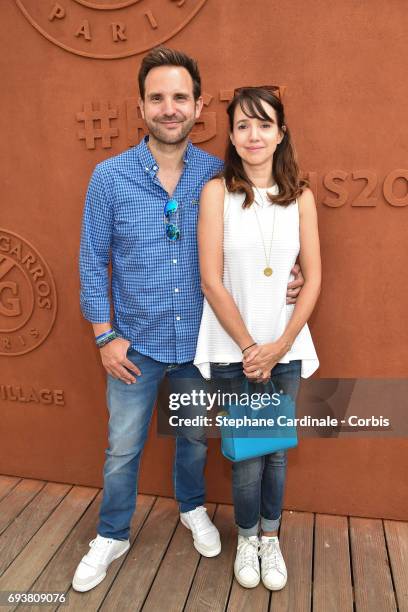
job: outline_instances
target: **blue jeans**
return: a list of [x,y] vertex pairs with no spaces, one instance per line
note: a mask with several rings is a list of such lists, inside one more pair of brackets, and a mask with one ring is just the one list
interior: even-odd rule
[[[109,442],[104,467],[104,484],[103,497],[99,515],[98,534],[102,536],[122,540],[128,539],[131,519],[136,506],[138,474],[141,456],[146,440],[160,383],[164,376],[168,376],[170,385],[179,377],[191,379],[201,379],[199,371],[191,362],[184,364],[167,364],[156,361],[131,349],[127,355],[128,359],[138,366],[142,373],[136,383],[129,385],[108,375],[107,392],[107,401],[109,413]],[[175,494],[181,512],[187,512],[204,503],[205,495],[204,469],[206,460],[207,446],[206,437],[195,430],[192,437],[177,437],[174,467],[174,482]]]
[[[280,451],[266,455],[232,463],[233,494],[235,518],[239,534],[245,536],[257,535],[260,527],[264,531],[274,531],[279,528],[285,483],[287,459],[286,451]],[[296,400],[300,379],[301,361],[297,360],[284,364],[278,363],[272,370],[271,379],[277,390],[289,395]],[[227,390],[238,392],[245,380],[241,363],[232,363],[228,364],[211,364],[211,378],[223,380]],[[262,383],[249,383],[249,393],[262,393],[265,388]]]

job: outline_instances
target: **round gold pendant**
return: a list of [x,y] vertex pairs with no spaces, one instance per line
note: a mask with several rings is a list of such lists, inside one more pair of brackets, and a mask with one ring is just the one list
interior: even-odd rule
[[273,272],[272,268],[268,267],[267,266],[264,270],[264,275],[269,277],[270,276],[271,276]]

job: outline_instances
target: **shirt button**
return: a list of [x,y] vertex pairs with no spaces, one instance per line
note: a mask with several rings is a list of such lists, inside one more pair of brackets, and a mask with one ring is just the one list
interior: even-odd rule
[[179,288],[175,288],[174,290],[177,294],[179,292]]
[[158,166],[156,165],[154,165],[153,168],[154,171],[157,171],[158,170]]
[[173,259],[173,264],[176,264],[177,263],[177,259]]
[[181,317],[180,316],[176,316],[176,320],[179,321],[181,320]]

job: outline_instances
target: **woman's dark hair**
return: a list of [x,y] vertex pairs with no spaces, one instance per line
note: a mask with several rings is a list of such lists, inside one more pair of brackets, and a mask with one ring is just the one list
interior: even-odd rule
[[[279,98],[266,88],[260,87],[249,87],[237,90],[227,109],[230,132],[233,132],[235,110],[239,104],[246,116],[264,121],[271,121],[261,102],[263,100],[275,109],[278,127],[284,135],[282,140],[275,150],[272,166],[272,174],[279,190],[278,194],[274,195],[268,193],[269,200],[274,203],[286,206],[295,200],[308,185],[307,181],[300,178],[298,166],[289,130],[286,125],[283,105]],[[233,192],[245,193],[243,208],[250,207],[254,200],[253,186],[244,169],[242,161],[230,139],[228,139],[223,175],[225,179],[227,190]]]
[[145,82],[148,72],[154,68],[162,66],[173,66],[185,68],[189,73],[193,82],[193,91],[194,99],[197,100],[201,94],[201,79],[197,63],[194,59],[179,51],[162,46],[158,46],[151,50],[143,59],[138,75],[138,80],[140,96],[144,101],[145,93]]

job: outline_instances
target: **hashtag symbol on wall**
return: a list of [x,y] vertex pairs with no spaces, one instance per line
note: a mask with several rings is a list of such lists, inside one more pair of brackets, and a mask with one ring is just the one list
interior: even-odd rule
[[100,138],[102,148],[111,148],[112,144],[111,139],[119,136],[119,130],[115,127],[111,127],[111,120],[118,117],[118,108],[110,108],[109,102],[105,100],[101,100],[98,104],[99,108],[94,108],[93,102],[86,102],[83,106],[83,111],[76,113],[76,118],[78,122],[83,122],[84,127],[78,131],[78,138],[85,141],[87,149],[96,149],[96,140]]

